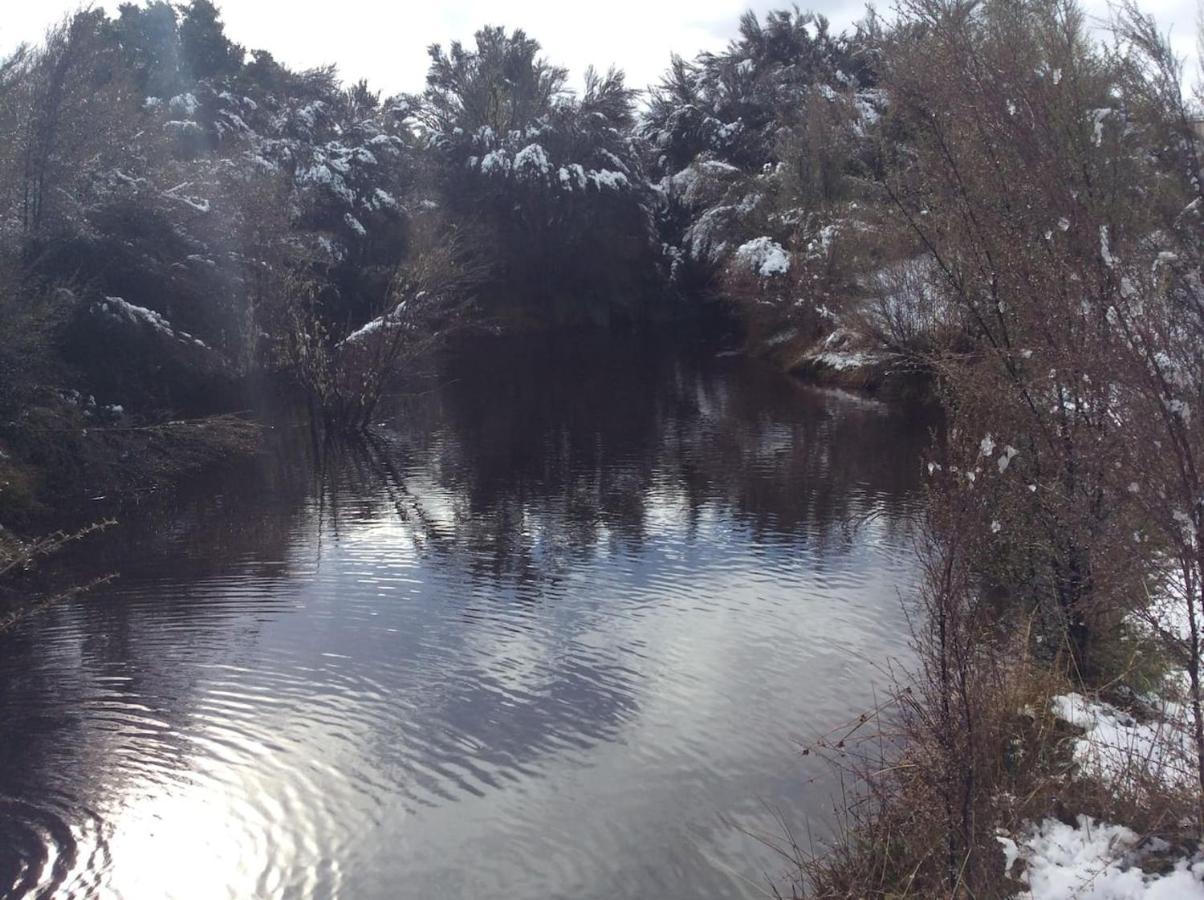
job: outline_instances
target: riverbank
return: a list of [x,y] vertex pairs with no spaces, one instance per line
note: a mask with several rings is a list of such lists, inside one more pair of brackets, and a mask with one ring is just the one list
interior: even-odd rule
[[1204,862],[1196,826],[1198,787],[1191,717],[1184,684],[1167,661],[1141,660],[1143,651],[1156,655],[1156,641],[1148,638],[1131,640],[1129,666],[1092,687],[1023,651],[999,656],[989,682],[977,676],[965,680],[967,706],[942,703],[942,692],[927,670],[897,685],[894,694],[858,726],[813,749],[844,774],[851,788],[843,831],[833,843],[812,855],[798,855],[798,894],[811,898],[936,896],[932,884],[951,883],[951,896],[1064,900],[1085,896],[1106,900],[1204,897]]
[[68,547],[124,520],[132,511],[157,499],[166,502],[181,481],[200,476],[233,460],[257,454],[262,445],[262,425],[246,416],[229,414],[151,424],[126,423],[113,413],[98,422],[95,415],[80,423],[78,405],[71,403],[55,411],[45,408],[27,410],[26,430],[8,428],[9,441],[0,444],[0,571],[0,632],[32,611],[88,590],[112,573],[84,579],[40,578],[31,570]]
[[10,431],[10,438],[0,448],[0,518],[11,529],[25,533],[78,527],[91,517],[109,515],[116,508],[170,489],[178,481],[227,460],[254,453],[259,448],[262,426],[247,414],[228,414],[150,423],[125,420],[120,414],[86,417],[77,409],[32,409],[23,427]]

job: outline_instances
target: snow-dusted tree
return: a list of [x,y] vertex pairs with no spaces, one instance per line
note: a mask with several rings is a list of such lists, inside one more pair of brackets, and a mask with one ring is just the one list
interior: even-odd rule
[[751,10],[740,19],[740,34],[722,54],[702,53],[692,63],[676,56],[660,85],[652,93],[642,128],[657,151],[660,169],[672,174],[705,152],[742,167],[756,169],[773,160],[779,131],[795,122],[806,111],[809,90],[820,84],[865,89],[878,83],[875,22],[872,17],[851,35],[833,35],[824,16],[796,10],[770,12],[763,23]]
[[454,43],[447,53],[434,46],[427,88],[416,114],[437,160],[439,190],[450,214],[485,224],[492,232],[491,251],[496,270],[493,313],[510,319],[533,315],[544,320],[603,320],[614,315],[638,318],[646,314],[659,256],[651,212],[655,199],[642,170],[640,149],[631,134],[634,94],[619,71],[586,73],[584,93],[578,98],[565,90],[565,72],[538,57],[539,45],[520,31],[509,35],[495,27],[478,32],[474,50]]
[[[676,57],[637,127],[650,149],[650,170],[661,175],[661,235],[672,257],[673,285],[687,296],[718,294],[741,324],[750,347],[791,358],[843,324],[839,311],[859,294],[854,277],[890,246],[866,219],[873,208],[878,156],[877,124],[885,109],[885,95],[878,86],[883,29],[872,13],[850,33],[832,34],[824,17],[796,10],[771,12],[762,19],[750,12],[741,19],[739,36],[721,53],[702,53],[692,63]],[[746,265],[756,247],[781,247],[783,264],[767,268]]]
[[1114,50],[1105,53],[1090,39],[1077,5],[1059,0],[980,4],[919,0],[909,6],[924,27],[900,40],[889,71],[898,111],[914,138],[889,184],[900,213],[931,255],[937,289],[958,309],[972,345],[935,360],[946,384],[958,492],[976,500],[982,534],[992,534],[1000,567],[992,573],[1022,598],[1056,611],[1075,674],[1090,683],[1100,676],[1097,646],[1134,615],[1151,625],[1187,672],[1200,786],[1197,825],[1204,828],[1204,717],[1201,713],[1201,631],[1204,627],[1204,557],[1200,548],[1204,455],[1204,295],[1202,291],[1201,142],[1185,99],[1178,64],[1154,25],[1130,6],[1123,9]]
[[1104,321],[1100,331],[1112,356],[1111,382],[1118,421],[1127,426],[1111,489],[1128,501],[1138,526],[1133,536],[1150,564],[1154,602],[1136,611],[1158,634],[1187,675],[1198,777],[1197,828],[1204,834],[1204,539],[1204,292],[1204,140],[1198,130],[1196,112],[1183,93],[1183,67],[1153,21],[1130,2],[1120,6],[1114,26],[1118,68],[1117,107],[1095,110],[1093,141],[1109,149],[1123,175],[1134,180],[1098,220],[1098,281],[1093,285]]

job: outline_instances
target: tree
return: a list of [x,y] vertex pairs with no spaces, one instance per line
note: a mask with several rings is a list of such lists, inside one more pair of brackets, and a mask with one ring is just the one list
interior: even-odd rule
[[185,75],[195,82],[204,79],[219,79],[236,75],[241,68],[244,55],[244,49],[227,38],[216,6],[209,0],[192,0],[187,6],[183,7],[179,26],[180,62]]
[[112,24],[113,32],[131,70],[134,83],[144,96],[168,98],[178,93],[182,85],[180,67],[180,46],[176,8],[165,0],[154,0],[140,7],[132,3],[123,3],[119,8],[118,17]]
[[549,64],[538,56],[540,45],[519,29],[508,35],[502,27],[485,27],[475,34],[475,49],[467,49],[458,41],[452,42],[446,54],[438,44],[428,50],[431,59],[421,116],[425,125],[436,135],[450,135],[458,129],[469,134],[486,127],[499,136],[526,129],[551,111],[554,103],[564,95],[567,70]]
[[448,53],[432,46],[428,87],[418,104],[417,117],[434,154],[439,189],[452,215],[482,223],[491,236],[487,253],[494,266],[494,290],[489,313],[511,319],[533,318],[543,322],[602,322],[614,317],[641,318],[649,312],[646,302],[657,278],[658,251],[652,213],[654,197],[643,171],[641,146],[629,134],[634,116],[634,96],[620,71],[586,72],[584,94],[579,98],[565,90],[566,71],[539,58],[539,45],[519,30],[508,36],[501,28],[485,28],[477,33],[475,50],[453,43]]
[[[934,276],[929,287],[956,309],[969,343],[930,360],[942,377],[951,426],[949,491],[977,512],[979,533],[996,535],[980,564],[988,576],[1049,614],[1075,676],[1090,684],[1098,675],[1097,645],[1133,613],[1153,624],[1189,674],[1201,790],[1204,799],[1204,718],[1201,714],[1200,632],[1204,624],[1201,475],[1204,464],[1201,258],[1200,142],[1182,97],[1179,67],[1151,21],[1126,8],[1112,53],[1092,43],[1077,5],[1063,0],[971,3],[954,0],[916,0],[908,7],[921,27],[900,35],[887,72],[910,145],[896,157],[887,186],[901,219],[928,252]],[[1169,602],[1191,634],[1174,636],[1162,617]]]
[[805,118],[809,90],[818,85],[864,88],[875,86],[878,80],[876,47],[880,40],[873,17],[849,35],[832,35],[825,17],[796,10],[770,12],[763,23],[754,12],[745,12],[740,21],[740,35],[722,54],[702,53],[692,63],[676,56],[660,85],[652,91],[641,129],[660,155],[660,168],[669,173],[678,171],[702,153],[712,153],[719,159],[754,170],[775,160],[776,132]]
[[16,119],[12,139],[18,142],[22,159],[20,213],[24,234],[35,237],[42,236],[60,215],[68,215],[77,202],[90,170],[104,154],[120,150],[119,134],[128,133],[128,117],[132,107],[130,87],[115,59],[103,11],[79,13],[49,33],[43,47],[29,56],[20,89],[23,96],[15,105]]

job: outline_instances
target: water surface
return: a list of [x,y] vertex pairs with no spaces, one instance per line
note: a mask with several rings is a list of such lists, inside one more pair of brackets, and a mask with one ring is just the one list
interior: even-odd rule
[[80,578],[111,571],[121,576],[89,597],[29,617],[0,641],[0,895],[145,898],[350,897],[660,898],[757,897],[785,865],[754,836],[822,830],[832,817],[832,773],[797,747],[871,706],[886,660],[905,653],[907,628],[898,598],[914,576],[911,530],[925,427],[869,401],[811,390],[753,364],[620,342],[484,345],[448,367],[431,389],[392,397],[372,438],[360,444],[315,448],[303,432],[281,429],[270,454],[199,484],[170,506],[142,511],[75,554]]

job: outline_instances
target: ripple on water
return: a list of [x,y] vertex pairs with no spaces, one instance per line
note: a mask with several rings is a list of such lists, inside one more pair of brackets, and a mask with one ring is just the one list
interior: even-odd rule
[[[770,860],[732,831],[773,828],[763,800],[780,797],[794,816],[827,814],[816,768],[794,756],[795,740],[821,733],[870,702],[881,662],[904,647],[905,625],[897,599],[914,575],[907,522],[916,487],[916,446],[879,410],[814,398],[739,369],[614,370],[601,393],[579,378],[551,377],[519,358],[482,382],[455,381],[398,415],[392,436],[316,459],[282,448],[279,459],[174,517],[104,536],[94,566],[123,574],[86,601],[55,607],[0,638],[0,724],[10,736],[0,767],[0,895],[106,897],[681,896],[745,897]],[[510,397],[505,411],[483,398]]]

